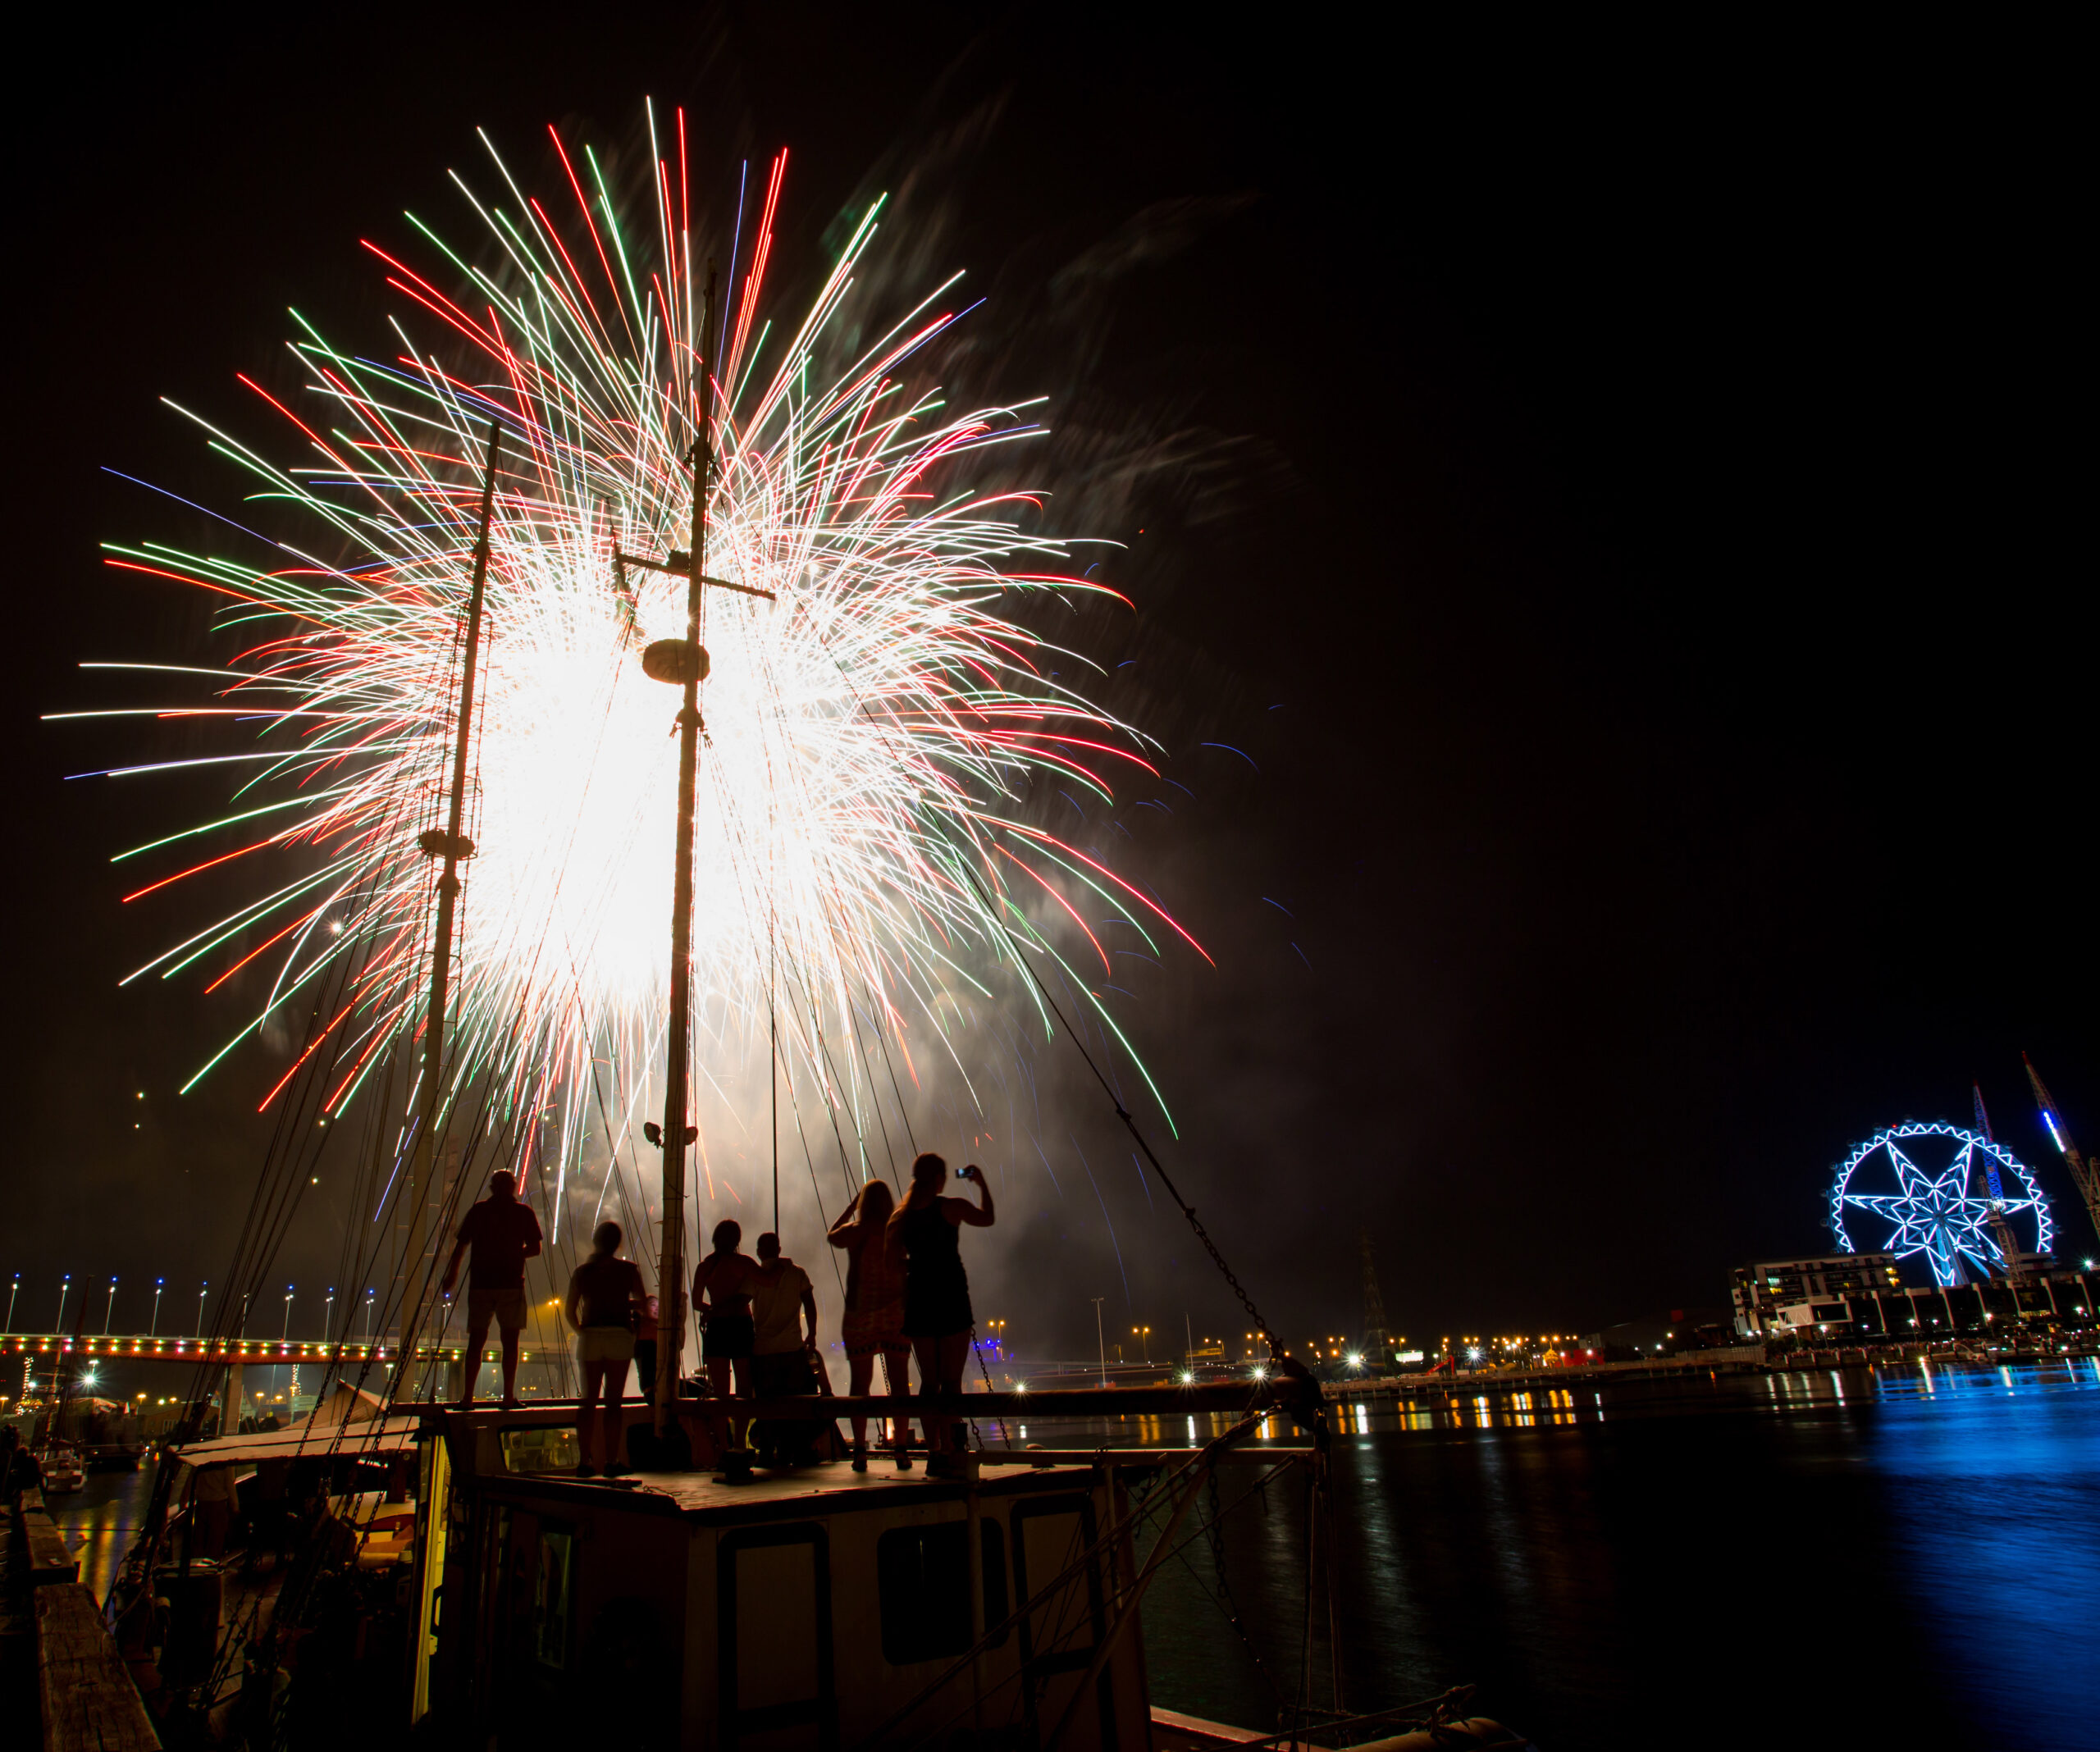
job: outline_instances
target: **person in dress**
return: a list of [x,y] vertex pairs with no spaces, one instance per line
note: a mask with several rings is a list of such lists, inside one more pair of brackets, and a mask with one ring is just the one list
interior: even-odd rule
[[[564,1313],[578,1336],[578,1356],[582,1382],[578,1417],[579,1476],[614,1475],[627,1470],[621,1459],[622,1406],[640,1309],[646,1299],[646,1287],[637,1264],[619,1257],[623,1238],[620,1226],[609,1220],[600,1224],[593,1234],[593,1252],[574,1269],[569,1282]],[[601,1423],[600,1460],[593,1459],[593,1422]],[[595,1419],[601,1392],[605,1401],[602,1412]]]
[[463,1220],[441,1283],[441,1294],[450,1295],[463,1257],[472,1248],[468,1281],[468,1340],[459,1407],[471,1407],[491,1325],[500,1327],[502,1350],[503,1407],[516,1405],[515,1385],[521,1335],[527,1316],[524,1283],[525,1261],[541,1253],[543,1232],[533,1211],[517,1198],[514,1175],[501,1170],[490,1176],[490,1197],[472,1206]]
[[[878,1360],[882,1363],[886,1392],[893,1396],[908,1391],[911,1345],[904,1335],[904,1271],[888,1228],[895,1202],[888,1184],[871,1179],[828,1233],[830,1244],[849,1253],[842,1339],[849,1367],[849,1394],[857,1397],[870,1394]],[[866,1471],[866,1418],[852,1418],[852,1469]],[[891,1446],[899,1470],[909,1470],[911,1463],[905,1446],[905,1421],[894,1419]]]
[[[911,1191],[891,1218],[889,1227],[905,1264],[905,1332],[919,1363],[920,1393],[961,1393],[975,1322],[959,1243],[960,1226],[990,1227],[995,1220],[993,1200],[980,1167],[968,1164],[958,1176],[977,1189],[979,1202],[941,1193],[948,1174],[944,1158],[928,1152],[914,1160]],[[921,1418],[935,1469],[947,1471],[965,1444],[961,1421],[938,1416]]]

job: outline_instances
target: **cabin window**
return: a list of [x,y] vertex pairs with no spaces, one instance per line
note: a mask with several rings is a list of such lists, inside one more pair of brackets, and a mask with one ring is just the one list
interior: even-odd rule
[[[717,1547],[718,1712],[714,1745],[732,1752],[750,1736],[814,1726],[818,1752],[837,1752],[838,1726],[833,1658],[829,1539],[822,1523],[802,1523],[742,1529],[724,1534]],[[807,1737],[796,1733],[790,1743],[806,1746]]]
[[[1103,1561],[1098,1548],[1094,1503],[1089,1494],[1072,1494],[1030,1498],[1015,1505],[1011,1514],[1015,1595],[1023,1601],[1032,1598],[1031,1589],[1047,1590],[1049,1598],[1020,1621],[1025,1698],[1031,1732],[1059,1719],[1072,1694],[1069,1686],[1084,1672],[1106,1631]],[[1097,1681],[1100,1745],[1110,1752],[1119,1746],[1112,1670],[1102,1672]],[[1067,1577],[1061,1587],[1051,1587],[1061,1577]]]
[[577,1430],[570,1426],[503,1430],[500,1436],[504,1469],[512,1474],[573,1473],[580,1460]]
[[1006,1642],[1009,1631],[999,1627],[1011,1611],[1008,1595],[1005,1545],[1002,1530],[997,1522],[986,1518],[980,1522],[985,1625],[993,1633],[988,1646],[998,1648]]
[[[884,1658],[895,1666],[961,1654],[971,1646],[966,1522],[956,1522],[889,1530],[877,1540],[877,1563],[882,1641]],[[985,1624],[989,1630],[1010,1613],[1004,1541],[999,1524],[988,1518],[981,1522]],[[1005,1643],[1007,1633],[1001,1629],[989,1640],[993,1648]]]
[[567,1667],[573,1595],[574,1536],[567,1530],[544,1529],[540,1535],[534,1598],[533,1640],[535,1659],[542,1668],[559,1670]]

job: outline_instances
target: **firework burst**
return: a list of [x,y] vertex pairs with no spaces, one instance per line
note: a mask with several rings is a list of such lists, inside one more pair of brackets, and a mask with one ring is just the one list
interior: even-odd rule
[[477,252],[454,251],[413,217],[426,267],[368,244],[411,310],[390,360],[345,354],[300,318],[304,396],[289,407],[249,385],[295,429],[304,454],[285,464],[208,425],[211,445],[250,474],[281,536],[230,559],[149,545],[108,550],[108,560],[212,592],[250,642],[212,681],[211,703],[151,709],[164,717],[216,714],[240,740],[207,757],[238,775],[232,807],[214,821],[122,855],[153,862],[202,847],[201,860],[142,883],[132,901],[294,854],[240,906],[135,973],[224,983],[244,968],[268,973],[267,995],[198,1077],[281,1018],[294,1019],[304,1050],[262,1097],[267,1107],[301,1071],[321,1079],[322,1111],[340,1113],[420,1024],[434,873],[418,836],[441,819],[487,425],[500,425],[469,832],[478,849],[467,871],[447,1079],[452,1100],[474,1085],[522,1117],[518,1154],[568,1175],[614,1158],[660,1074],[668,982],[677,696],[642,675],[642,646],[683,632],[683,580],[614,566],[614,552],[665,554],[691,520],[689,455],[701,422],[710,424],[720,471],[708,509],[710,573],[775,599],[708,591],[695,926],[696,1083],[703,1088],[774,1030],[792,1098],[859,1116],[870,1037],[911,1064],[953,1051],[957,1011],[1002,960],[1039,957],[1121,1038],[1081,960],[1107,959],[1084,910],[1090,892],[1156,941],[1184,932],[1139,889],[1028,819],[1030,785],[1052,773],[1108,796],[1117,773],[1147,770],[1144,738],[1047,673],[1058,656],[1012,617],[1017,595],[1098,591],[1034,525],[1035,499],[971,490],[987,452],[1041,431],[1025,406],[952,413],[906,373],[956,320],[951,281],[882,328],[855,302],[855,271],[878,237],[879,204],[864,215],[791,333],[765,321],[766,278],[786,156],[773,163],[755,228],[739,212],[722,335],[702,337],[684,144],[658,150],[653,115],[651,217],[623,224],[596,158],[556,143],[571,216],[559,224],[494,154],[492,193],[454,180],[486,230]]

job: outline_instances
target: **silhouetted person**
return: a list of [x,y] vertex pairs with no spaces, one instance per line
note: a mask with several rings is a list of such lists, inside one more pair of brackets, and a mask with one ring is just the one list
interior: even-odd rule
[[194,1531],[193,1550],[195,1556],[216,1560],[223,1558],[239,1507],[233,1466],[226,1465],[200,1468],[192,1488],[191,1510]]
[[758,1270],[754,1275],[751,1303],[754,1325],[753,1393],[760,1399],[811,1391],[812,1378],[806,1355],[817,1343],[817,1317],[813,1283],[806,1271],[783,1253],[778,1235],[769,1232],[760,1234],[757,1243]]
[[441,1293],[450,1294],[463,1257],[472,1247],[468,1303],[468,1342],[459,1407],[471,1406],[491,1321],[500,1328],[504,1408],[516,1404],[515,1385],[520,1337],[527,1315],[523,1280],[526,1260],[541,1254],[541,1230],[534,1212],[516,1198],[514,1178],[506,1170],[498,1170],[490,1177],[491,1196],[471,1207],[463,1220],[441,1284]]
[[[636,1263],[619,1257],[623,1234],[616,1222],[601,1223],[593,1234],[593,1253],[576,1267],[570,1280],[564,1310],[569,1325],[579,1334],[578,1356],[582,1382],[578,1417],[579,1474],[588,1476],[602,1468],[608,1475],[626,1471],[621,1462],[621,1408],[628,1366],[635,1348],[635,1330],[646,1290]],[[602,1462],[594,1462],[591,1440],[593,1418],[602,1387],[605,1395],[601,1441]]]
[[[692,1282],[692,1300],[701,1325],[702,1359],[713,1394],[719,1398],[749,1395],[755,1333],[751,1312],[751,1292],[758,1270],[757,1262],[739,1251],[741,1226],[733,1220],[723,1220],[711,1232],[713,1251],[699,1263]],[[737,1446],[733,1423],[728,1423],[722,1439],[725,1447]]]
[[0,1435],[0,1499],[11,1503],[24,1489],[41,1490],[42,1468],[29,1444],[21,1441],[16,1427],[9,1424]]
[[[806,1394],[815,1390],[815,1377],[809,1356],[816,1344],[817,1316],[813,1284],[806,1271],[782,1254],[778,1234],[762,1233],[757,1242],[759,1268],[753,1280],[752,1312],[754,1325],[753,1395],[761,1400]],[[788,1464],[797,1463],[807,1448],[807,1433],[803,1426],[774,1424],[771,1432],[780,1450],[776,1458]]]
[[[877,1179],[865,1184],[853,1204],[829,1231],[829,1243],[849,1254],[842,1338],[849,1367],[849,1393],[858,1398],[870,1392],[878,1358],[883,1365],[886,1391],[892,1396],[909,1391],[910,1341],[904,1336],[904,1266],[888,1227],[895,1203],[888,1186]],[[866,1467],[866,1418],[852,1418],[853,1470],[864,1472]],[[894,1420],[892,1447],[899,1470],[910,1469],[904,1419]]]
[[[961,1393],[974,1322],[966,1275],[960,1257],[958,1231],[961,1225],[990,1227],[995,1220],[993,1198],[980,1167],[969,1164],[959,1177],[976,1185],[980,1202],[975,1206],[960,1198],[941,1196],[948,1174],[944,1159],[929,1152],[920,1155],[913,1163],[911,1189],[889,1221],[905,1262],[905,1331],[919,1362],[920,1393]],[[964,1446],[961,1421],[940,1417],[920,1418],[934,1457],[929,1464],[945,1471]]]
[[282,1569],[288,1503],[286,1494],[291,1467],[290,1459],[264,1459],[257,1465],[253,1498],[249,1507],[248,1544],[240,1570],[244,1578],[255,1575],[258,1561],[266,1551],[272,1556],[274,1568]]

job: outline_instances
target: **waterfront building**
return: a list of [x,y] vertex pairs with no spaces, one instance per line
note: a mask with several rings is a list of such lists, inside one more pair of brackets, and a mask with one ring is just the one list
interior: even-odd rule
[[[1737,1268],[1731,1276],[1731,1299],[1736,1330],[1740,1336],[1754,1339],[1769,1335],[1778,1323],[1792,1328],[1847,1318],[1844,1298],[1901,1287],[1895,1258],[1891,1252],[1872,1252],[1821,1256],[1788,1261],[1755,1262]],[[1808,1311],[1799,1318],[1794,1318],[1796,1310]]]
[[2035,1323],[2074,1330],[2092,1329],[2100,1295],[2100,1270],[2048,1270],[2025,1262],[2019,1281],[2000,1276],[1967,1284],[1908,1286],[1899,1284],[1890,1255],[1869,1254],[1743,1266],[1732,1275],[1737,1330],[1748,1339],[1801,1337],[1811,1340],[1912,1339],[1982,1335]]

